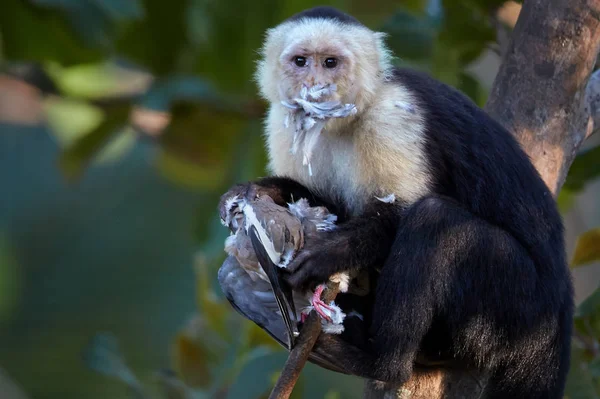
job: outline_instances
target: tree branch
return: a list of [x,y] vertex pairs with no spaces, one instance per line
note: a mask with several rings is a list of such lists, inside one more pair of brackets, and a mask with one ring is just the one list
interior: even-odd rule
[[[584,139],[600,128],[600,76],[597,72],[590,78],[597,56],[600,44],[600,0],[529,0],[524,3],[485,109],[516,136],[553,193],[558,194],[577,151]],[[486,375],[444,370],[437,370],[438,375],[416,373],[404,387],[404,394],[397,387],[380,389],[376,382],[367,382],[364,399],[387,398],[433,399],[474,398],[485,397]]]
[[589,120],[585,137],[586,139],[600,130],[600,70],[596,70],[591,76],[588,82],[586,90],[586,104],[587,108],[584,112],[589,113]]
[[590,108],[586,103],[587,98],[585,90],[598,53],[600,42],[600,2],[596,0],[535,0],[524,3],[506,54],[494,83],[486,108],[487,112],[499,121],[518,138],[548,186],[557,194],[564,180],[578,148],[588,134],[590,121]]
[[[291,351],[275,386],[270,394],[269,399],[288,399],[290,396],[304,366],[321,332],[321,319],[314,310],[309,315],[302,328],[298,341]],[[334,301],[339,291],[339,283],[328,282],[327,287],[322,294],[322,299],[326,304]]]

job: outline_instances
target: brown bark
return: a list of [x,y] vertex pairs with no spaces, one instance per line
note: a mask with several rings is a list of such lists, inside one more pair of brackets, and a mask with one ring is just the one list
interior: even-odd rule
[[[518,138],[546,183],[556,195],[564,182],[568,170],[582,141],[600,127],[600,77],[596,74],[588,81],[596,60],[600,44],[600,0],[526,0],[523,6],[485,109]],[[397,388],[380,388],[373,381],[367,382],[364,399],[391,398],[429,399],[440,398],[485,398],[486,377],[465,372],[438,370],[427,374],[417,374],[404,386],[402,391]]]
[[525,2],[516,25],[507,51],[493,86],[486,108],[489,113],[517,136],[548,186],[556,194],[562,185],[576,152],[588,133],[588,126],[591,122],[585,89],[596,60],[600,43],[600,0],[536,0]]
[[[321,332],[321,318],[313,310],[304,324],[297,341],[294,347],[291,351],[280,375],[268,399],[288,399],[292,392],[303,368]],[[339,283],[329,282],[326,287],[321,296],[322,300],[326,303],[334,301],[339,291]]]

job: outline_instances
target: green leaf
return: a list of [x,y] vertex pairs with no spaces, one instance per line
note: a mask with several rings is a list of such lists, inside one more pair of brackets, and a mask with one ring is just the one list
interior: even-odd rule
[[564,184],[558,195],[557,200],[557,204],[559,208],[560,212],[564,213],[568,212],[573,205],[576,197],[576,193],[569,187],[565,187]]
[[220,95],[212,85],[204,79],[195,76],[183,75],[171,75],[154,82],[141,101],[141,105],[150,109],[159,110],[169,110],[172,106],[177,107],[177,103],[192,102],[218,108],[225,108],[227,104],[227,100]]
[[571,267],[574,268],[591,263],[596,261],[600,261],[600,228],[587,231],[578,237],[574,254],[571,263]]
[[247,362],[235,381],[229,389],[227,395],[227,399],[247,398],[249,399],[258,398],[269,392],[273,385],[275,376],[280,372],[287,358],[287,353],[268,353],[251,359]]
[[599,378],[600,376],[600,357],[594,359],[588,364],[588,368],[593,378]]
[[574,326],[577,331],[583,335],[598,340],[600,337],[600,286],[582,302],[576,309],[574,317]]
[[222,299],[215,295],[213,288],[210,283],[209,274],[209,267],[208,260],[201,255],[196,257],[195,267],[197,283],[197,301],[199,310],[207,324],[211,329],[219,334],[226,341],[231,339],[231,333],[226,323],[231,306],[228,301]]
[[442,46],[446,49],[451,49],[459,54],[458,59],[460,65],[465,66],[472,62],[479,57],[488,44],[495,41],[495,31],[490,22],[489,13],[479,8],[468,2],[457,2],[453,0],[444,0],[443,5],[444,14],[442,27],[438,33],[438,38]]
[[102,123],[92,131],[76,141],[65,150],[60,156],[59,163],[61,169],[68,179],[78,178],[84,170],[85,166],[93,159],[117,131],[125,126],[129,119],[131,105],[127,104],[119,104],[107,109]]
[[62,148],[68,148],[83,137],[101,124],[104,118],[104,113],[98,108],[86,102],[69,99],[58,98],[48,101],[46,107],[48,123],[51,128],[53,134]]
[[175,72],[181,72],[180,63],[182,52],[188,44],[186,28],[186,22],[187,0],[172,0],[168,1],[156,0],[143,0],[143,7],[145,13],[143,19],[133,21],[122,28],[116,42],[117,53],[130,61],[150,70],[153,74],[161,76]]
[[259,6],[255,3],[241,0],[223,1],[201,0],[193,0],[190,4],[190,12],[196,15],[201,15],[200,22],[209,20],[210,24],[196,29],[191,37],[195,45],[191,57],[194,72],[211,80],[221,90],[225,92],[252,95],[256,95],[256,86],[252,79],[258,57],[257,52],[261,47],[266,29],[280,23],[284,16],[280,15],[283,8],[290,6],[289,2],[281,2],[277,0],[262,0]]
[[70,65],[83,62],[92,62],[104,58],[101,49],[91,47],[77,35],[67,16],[58,10],[35,6],[24,0],[2,0],[2,12],[0,12],[0,36],[2,37],[3,53],[7,59],[19,61],[37,61],[41,62],[54,61],[64,65]]
[[580,153],[575,159],[569,170],[563,189],[566,188],[574,192],[578,192],[582,190],[588,182],[590,182],[600,176],[600,146],[598,146]]
[[47,65],[45,69],[52,78],[60,90],[65,96],[86,99],[95,99],[113,97],[121,97],[144,90],[149,83],[150,77],[146,74],[116,66],[114,63],[104,62],[99,63],[81,64],[75,66],[63,67],[58,64],[54,63]]
[[50,8],[61,10],[64,14],[68,16],[71,24],[77,31],[80,37],[84,40],[91,46],[109,49],[116,33],[116,23],[127,20],[140,18],[143,14],[143,10],[138,0],[118,1],[120,0],[31,0],[33,3]]
[[462,67],[460,64],[460,52],[453,48],[454,47],[446,46],[441,40],[436,40],[435,45],[435,49],[432,56],[431,63],[431,72],[434,77],[453,87],[458,88],[460,80],[460,76],[462,73]]
[[215,362],[217,358],[215,353],[213,353],[200,341],[193,339],[183,332],[176,336],[172,351],[173,361],[174,367],[182,381],[187,385],[194,387],[209,387],[212,377],[210,371],[210,364]]
[[593,378],[588,365],[589,359],[584,350],[577,347],[574,343],[571,354],[571,365],[566,386],[566,398],[571,399],[598,399],[599,397],[596,391]]
[[[121,0],[92,0],[92,2],[98,6],[107,16],[113,20],[141,19],[145,15],[145,11],[143,5],[140,0],[129,0],[125,1]],[[80,0],[74,0],[79,2]],[[51,0],[56,1],[58,0]]]
[[575,317],[577,318],[590,317],[588,316],[600,315],[600,288],[598,288],[579,305],[575,313]]
[[458,89],[467,95],[477,104],[481,106],[485,103],[485,98],[482,98],[482,89],[481,85],[478,80],[465,71],[461,71],[458,76]]
[[19,300],[21,299],[22,279],[22,269],[19,265],[14,249],[5,233],[0,231],[0,325],[12,317],[14,311],[18,309]]
[[88,346],[84,349],[83,360],[88,367],[97,372],[117,379],[126,384],[131,390],[136,398],[145,398],[142,385],[135,375],[127,365],[124,358],[119,349],[117,340],[112,334],[106,333],[99,333],[94,336]]
[[244,117],[232,110],[217,108],[213,105],[184,102],[178,102],[172,108],[172,121],[164,135],[162,142],[164,151],[158,161],[158,167],[165,175],[175,181],[190,187],[204,188],[209,191],[215,191],[225,181],[231,167],[231,158],[232,151],[246,121]]
[[399,10],[382,26],[381,30],[389,34],[387,42],[394,54],[402,59],[419,60],[427,59],[432,56],[437,26],[437,21],[434,20],[427,16],[420,16],[403,10]]

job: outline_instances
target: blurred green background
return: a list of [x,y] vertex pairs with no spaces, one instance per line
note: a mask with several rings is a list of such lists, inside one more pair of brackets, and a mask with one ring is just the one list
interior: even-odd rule
[[[467,93],[476,102],[483,106],[521,5],[499,0],[373,0],[367,1],[243,0],[1,0],[0,11],[0,399],[35,398],[257,398],[266,396],[287,355],[255,326],[238,316],[220,294],[215,273],[224,258],[223,243],[227,231],[220,225],[216,211],[217,199],[231,184],[264,175],[266,158],[261,133],[265,104],[259,100],[252,76],[265,29],[308,7],[328,3],[356,16],[371,28],[389,33],[388,43],[398,57],[396,63],[422,69]],[[595,290],[600,280],[596,261],[600,258],[599,201],[600,149],[596,136],[582,148],[559,199],[567,226],[569,250],[575,273],[580,303],[573,371],[569,386],[570,398],[598,398],[600,370],[597,339],[600,335],[600,294]],[[297,398],[360,398],[363,382],[308,365],[293,396]]]

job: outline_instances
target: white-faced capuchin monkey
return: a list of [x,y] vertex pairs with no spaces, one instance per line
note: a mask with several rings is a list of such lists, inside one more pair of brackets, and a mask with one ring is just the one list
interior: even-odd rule
[[[324,204],[338,216],[338,228],[307,237],[304,247],[281,274],[294,289],[324,283],[334,272],[372,270],[379,274],[368,311],[364,316],[364,331],[355,330],[361,341],[353,338],[353,326],[346,326],[345,336],[323,334],[315,350],[347,373],[375,380],[401,384],[409,379],[420,356],[447,361],[459,367],[480,369],[491,375],[489,398],[562,398],[569,365],[573,307],[573,288],[566,260],[562,221],[551,193],[513,136],[460,92],[421,73],[394,67],[382,34],[370,30],[352,17],[328,7],[318,7],[295,15],[268,32],[257,73],[261,94],[270,104],[265,130],[272,176],[234,187],[222,198],[221,213],[226,199],[237,193],[269,194],[280,205],[305,197],[314,205]],[[356,111],[344,117],[327,119],[308,152],[289,150],[295,146],[299,125],[290,123],[290,104],[313,87],[333,87],[318,101],[354,104]]]

